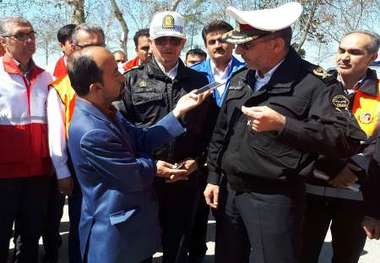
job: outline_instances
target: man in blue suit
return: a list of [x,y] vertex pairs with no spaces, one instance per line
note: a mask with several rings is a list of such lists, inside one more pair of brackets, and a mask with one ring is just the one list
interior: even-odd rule
[[[173,111],[152,127],[147,129],[137,128],[124,119],[120,113],[116,112],[111,103],[119,99],[123,90],[123,77],[119,72],[112,55],[106,48],[93,46],[74,53],[68,62],[68,70],[71,83],[78,96],[72,121],[69,130],[69,148],[83,195],[81,220],[80,225],[80,241],[82,257],[85,262],[119,263],[124,262],[130,263],[151,262],[151,256],[159,248],[160,240],[157,200],[152,187],[153,178],[156,174],[155,162],[150,156],[151,151],[162,144],[168,142],[185,131],[178,120],[188,111],[201,103],[208,94],[197,95],[193,92],[182,97]],[[169,183],[180,179],[186,175],[186,170],[172,168],[164,175]]]

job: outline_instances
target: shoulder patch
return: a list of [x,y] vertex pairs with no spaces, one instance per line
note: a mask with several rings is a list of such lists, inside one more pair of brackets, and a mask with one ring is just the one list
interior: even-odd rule
[[143,88],[147,87],[147,82],[143,79],[141,80],[137,83],[137,85],[139,88]]
[[350,102],[348,98],[346,96],[342,95],[336,95],[332,98],[331,102],[334,107],[335,107],[337,111],[341,111],[346,110],[348,111],[349,104]]

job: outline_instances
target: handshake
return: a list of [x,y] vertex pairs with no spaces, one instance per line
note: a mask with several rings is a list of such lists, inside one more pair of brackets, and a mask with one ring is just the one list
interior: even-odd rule
[[173,164],[160,160],[158,160],[156,164],[157,170],[157,176],[160,177],[165,178],[167,183],[171,183],[182,180],[188,180],[188,176],[194,172],[198,167],[196,160],[192,159],[186,159],[178,163],[174,164]]

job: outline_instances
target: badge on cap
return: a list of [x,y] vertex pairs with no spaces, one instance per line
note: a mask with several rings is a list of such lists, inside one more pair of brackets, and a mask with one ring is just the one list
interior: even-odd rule
[[174,27],[174,17],[171,15],[166,15],[163,19],[162,27],[166,29],[173,29]]
[[336,110],[340,111],[344,110],[348,110],[349,104],[349,99],[343,95],[337,95],[333,97],[331,103],[335,106]]

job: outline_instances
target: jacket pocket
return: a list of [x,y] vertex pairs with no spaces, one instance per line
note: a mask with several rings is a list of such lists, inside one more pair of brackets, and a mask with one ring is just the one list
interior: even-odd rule
[[153,102],[161,101],[163,98],[163,94],[154,92],[141,92],[136,93],[133,93],[132,97],[132,101],[135,106],[140,105],[148,103]]
[[110,215],[110,221],[111,225],[116,225],[122,223],[126,221],[134,215],[136,211],[136,209],[131,209],[129,210],[123,210],[115,212],[111,214]]
[[241,147],[246,147],[243,145],[247,145],[250,149],[247,150],[247,152],[256,151],[260,153],[260,154],[283,166],[286,168],[297,169],[299,165],[302,153],[291,146],[281,141],[279,141],[276,134],[271,132],[254,133],[247,131],[246,139],[246,143],[243,142]]
[[286,97],[276,97],[271,99],[268,106],[274,110],[286,116],[292,117],[298,119],[306,117],[307,113],[308,104],[308,100],[297,97],[290,97],[284,96]]

